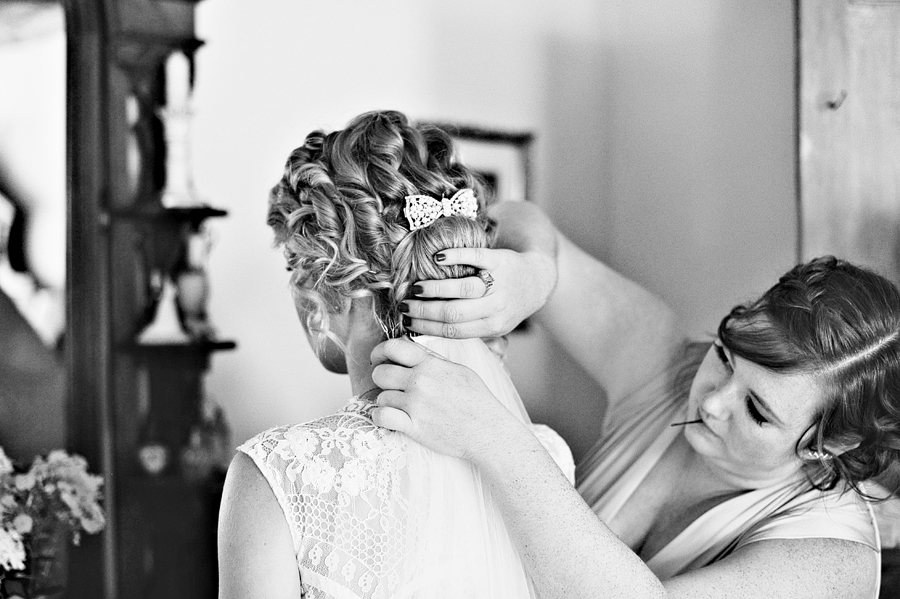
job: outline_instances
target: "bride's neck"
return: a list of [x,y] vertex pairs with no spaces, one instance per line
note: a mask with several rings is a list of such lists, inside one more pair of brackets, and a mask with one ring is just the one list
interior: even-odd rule
[[384,337],[380,328],[372,319],[371,307],[364,305],[360,310],[355,304],[351,311],[351,319],[348,338],[345,343],[346,350],[345,354],[347,373],[350,378],[352,395],[360,395],[376,387],[372,379],[372,374],[374,367],[371,363],[371,354],[374,347],[380,343]]
[[366,348],[361,345],[355,346],[348,346],[346,356],[347,372],[349,376],[351,385],[351,391],[354,396],[360,395],[367,391],[377,387],[372,379],[372,373],[374,369],[370,362],[370,355],[377,342]]

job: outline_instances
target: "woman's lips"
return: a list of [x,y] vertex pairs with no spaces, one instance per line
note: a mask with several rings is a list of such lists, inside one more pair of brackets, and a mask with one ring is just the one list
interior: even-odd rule
[[708,416],[703,415],[702,411],[698,411],[698,417],[702,421],[699,423],[701,430],[705,430],[714,436],[719,437],[719,435],[711,428],[707,422]]

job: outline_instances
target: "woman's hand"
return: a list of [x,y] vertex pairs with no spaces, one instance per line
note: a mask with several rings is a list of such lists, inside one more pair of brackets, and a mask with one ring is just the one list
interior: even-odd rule
[[379,344],[372,352],[372,363],[376,365],[372,376],[375,383],[384,390],[378,397],[378,407],[373,410],[372,417],[376,425],[402,432],[435,451],[475,462],[490,455],[492,444],[501,439],[504,427],[521,425],[514,417],[491,393],[478,375],[470,369],[450,361],[407,339],[392,339]]
[[475,248],[444,249],[433,258],[444,265],[466,264],[487,272],[493,280],[490,288],[480,276],[452,279],[419,281],[416,297],[404,301],[408,309],[406,315],[412,320],[407,328],[419,333],[452,338],[497,337],[507,334],[526,318],[541,308],[552,291],[556,280],[555,260],[541,252],[534,251],[522,253],[510,250]]

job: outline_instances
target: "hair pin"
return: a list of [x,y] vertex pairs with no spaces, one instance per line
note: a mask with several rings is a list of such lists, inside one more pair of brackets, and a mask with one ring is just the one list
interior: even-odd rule
[[458,191],[450,198],[443,198],[439,200],[425,195],[411,195],[405,197],[406,203],[404,214],[410,224],[410,232],[429,226],[441,217],[449,217],[455,215],[461,215],[473,219],[477,217],[478,202],[472,189],[465,188]]
[[693,424],[701,423],[704,421],[701,419],[698,419],[694,420],[674,423],[669,426],[673,427],[678,426],[683,426]]

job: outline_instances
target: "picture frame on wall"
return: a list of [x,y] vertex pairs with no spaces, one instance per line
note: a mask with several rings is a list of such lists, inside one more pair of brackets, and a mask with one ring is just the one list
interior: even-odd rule
[[533,133],[526,131],[515,131],[493,128],[441,122],[426,122],[445,131],[453,138],[462,162],[479,173],[487,184],[497,201],[527,201],[531,199],[532,187],[531,174]]
[[[450,134],[459,153],[460,160],[479,174],[487,185],[496,201],[530,201],[532,192],[532,157],[534,134],[527,131],[514,131],[492,128],[449,123],[429,122],[428,124],[438,127]],[[526,333],[531,327],[527,318],[514,329],[513,333]]]

